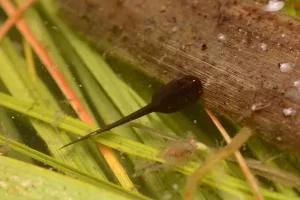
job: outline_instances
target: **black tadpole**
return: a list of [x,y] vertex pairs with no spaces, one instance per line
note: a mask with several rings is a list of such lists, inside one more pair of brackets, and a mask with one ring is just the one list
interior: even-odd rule
[[153,94],[151,103],[127,116],[124,117],[117,121],[92,132],[65,145],[60,148],[61,149],[70,145],[78,142],[93,136],[109,130],[114,128],[153,112],[166,113],[171,113],[176,112],[182,109],[188,105],[197,101],[200,97],[203,92],[203,87],[200,79],[194,76],[190,75],[186,75],[181,77],[180,77],[173,80],[168,83]]

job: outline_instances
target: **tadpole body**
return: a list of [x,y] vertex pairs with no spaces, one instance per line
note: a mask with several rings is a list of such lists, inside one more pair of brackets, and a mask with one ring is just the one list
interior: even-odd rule
[[152,99],[150,103],[144,107],[124,117],[117,121],[103,127],[86,135],[71,142],[60,148],[63,148],[93,136],[109,130],[141,117],[153,112],[166,113],[171,113],[176,112],[182,109],[188,105],[197,101],[200,97],[203,92],[203,87],[200,79],[195,76],[191,75],[185,75],[175,79],[171,81],[162,87],[153,94]]

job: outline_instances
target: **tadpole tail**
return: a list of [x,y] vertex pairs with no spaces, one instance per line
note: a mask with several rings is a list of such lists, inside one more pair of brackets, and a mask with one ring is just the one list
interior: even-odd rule
[[93,136],[109,130],[126,123],[141,117],[148,114],[152,113],[154,110],[154,106],[150,103],[144,107],[121,119],[117,121],[92,132],[71,142],[61,147],[60,149],[64,148],[68,146],[86,139]]
[[86,139],[90,137],[91,137],[97,133],[94,133],[99,130],[97,130],[95,131],[94,131],[86,135],[75,140],[70,142],[71,143],[68,143],[65,145],[59,148],[60,149],[62,149],[68,146],[78,142]]

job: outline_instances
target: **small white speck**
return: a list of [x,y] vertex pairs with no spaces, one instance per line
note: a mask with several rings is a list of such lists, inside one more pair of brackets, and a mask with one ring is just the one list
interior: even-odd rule
[[278,136],[276,139],[276,140],[281,141],[282,141],[282,138]]
[[149,83],[148,88],[151,88],[153,86],[150,84]]
[[268,12],[272,12],[281,10],[284,6],[284,2],[283,1],[273,0],[269,0],[268,4],[263,7],[263,11],[264,10]]
[[265,43],[261,43],[261,46],[260,46],[263,51],[267,51],[267,44]]
[[283,110],[283,114],[288,117],[296,114],[296,111],[292,108],[284,108]]
[[7,187],[7,183],[3,181],[0,181],[0,187],[2,188],[6,188]]
[[283,37],[285,37],[285,34],[280,35]]
[[226,38],[224,34],[221,33],[217,35],[219,36],[217,37],[219,41],[223,41],[222,42],[226,40]]
[[13,116],[10,118],[14,119],[16,117]]
[[80,85],[77,86],[82,87],[81,83]]
[[300,80],[298,80],[294,82],[294,87],[298,87],[296,88],[300,89]]
[[57,30],[58,30],[58,27],[56,26],[52,26],[52,29]]
[[280,69],[280,71],[284,73],[289,72],[293,70],[295,66],[295,63],[279,63],[278,65]]
[[173,186],[172,184],[173,190],[178,190],[179,187],[178,184],[174,183]]
[[197,120],[193,120],[193,123],[196,124],[197,124]]

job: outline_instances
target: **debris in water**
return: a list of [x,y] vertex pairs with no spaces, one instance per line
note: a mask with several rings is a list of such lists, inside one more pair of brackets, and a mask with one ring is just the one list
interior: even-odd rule
[[221,33],[219,34],[218,35],[218,39],[219,41],[224,42],[226,39],[225,35]]
[[300,91],[300,80],[298,80],[294,82],[294,87],[298,88]]
[[203,43],[201,46],[201,48],[202,50],[206,50],[207,48],[207,44]]
[[291,116],[296,114],[296,110],[295,110],[292,108],[284,108],[283,111],[284,115],[287,117]]
[[174,190],[178,190],[179,187],[178,184],[174,183],[172,186]]
[[193,137],[189,137],[191,138],[180,140],[178,140],[171,143],[160,152],[159,156],[167,161],[166,165],[169,166],[174,166],[183,165],[187,163],[190,159],[191,155],[193,154],[197,147],[197,140]]
[[261,46],[260,46],[263,51],[267,51],[267,44],[265,43],[261,43]]
[[263,11],[264,10],[268,12],[272,12],[281,10],[284,6],[284,2],[283,1],[275,0],[269,0],[268,4],[263,7]]
[[251,110],[254,111],[258,111],[267,107],[271,105],[272,104],[268,103],[258,102],[260,103],[256,103],[251,106]]
[[293,70],[296,64],[294,63],[278,63],[278,64],[280,71],[286,73],[284,72],[289,72]]
[[[187,163],[191,158],[191,157],[198,147],[200,149],[196,139],[194,137],[190,137],[186,139],[181,139],[174,141],[170,143],[160,152],[159,157],[162,158],[168,162],[164,163],[160,163],[158,162],[150,163],[145,162],[135,166],[135,173],[131,176],[135,177],[151,172],[155,171],[162,168],[166,169],[171,168],[177,166],[181,166]],[[175,191],[176,186],[173,186],[173,187]]]

